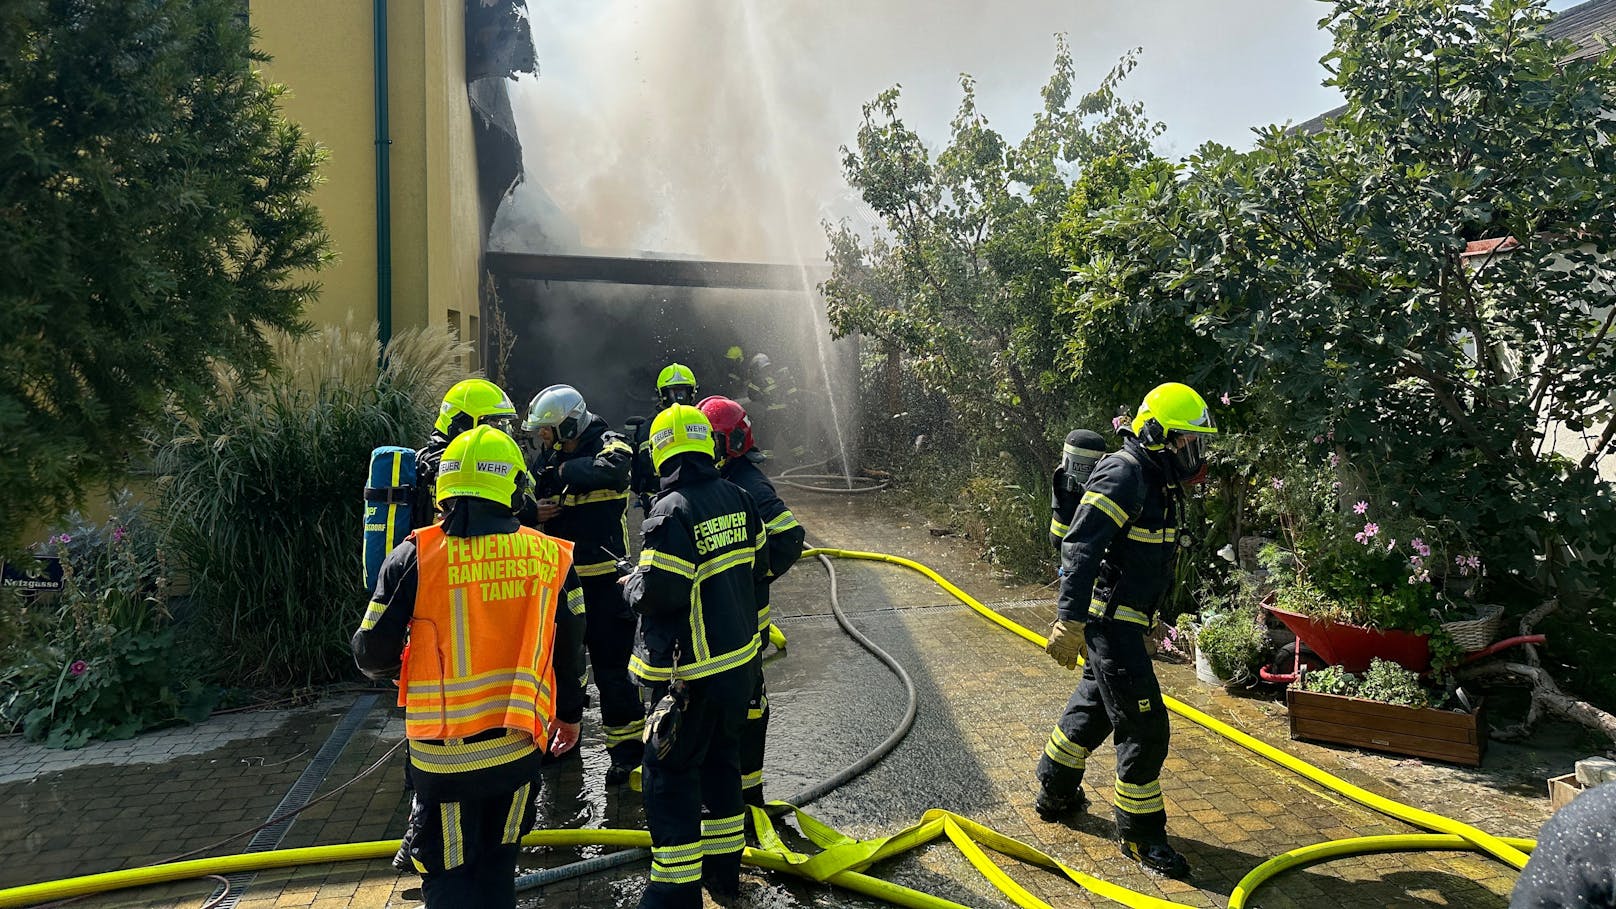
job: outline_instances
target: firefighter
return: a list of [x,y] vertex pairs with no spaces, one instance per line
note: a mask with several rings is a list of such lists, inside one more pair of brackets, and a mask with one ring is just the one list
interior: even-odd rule
[[635,635],[635,619],[616,588],[617,560],[627,555],[626,515],[632,450],[622,435],[609,430],[606,420],[590,412],[580,392],[567,385],[551,385],[534,397],[523,428],[538,435],[541,461],[537,465],[538,519],[544,531],[575,543],[575,568],[582,582],[588,617],[586,643],[600,701],[602,725],[610,760],[606,781],[611,786],[626,782],[639,761],[645,712],[641,694],[626,670]]
[[801,441],[800,428],[795,421],[800,420],[800,414],[793,414],[799,404],[799,390],[789,370],[783,365],[776,365],[767,354],[759,352],[748,359],[740,346],[733,346],[725,353],[731,364],[728,376],[737,401],[747,407],[756,424],[762,428],[764,437],[771,439],[778,447],[776,451],[765,451],[767,457],[786,456],[795,464],[802,464],[807,448]]
[[[649,515],[651,502],[659,487],[659,479],[650,457],[649,421],[641,416],[630,419],[632,445],[635,452],[631,477],[631,488],[645,514]],[[656,393],[659,409],[665,409],[676,403],[695,404],[699,390],[693,371],[682,364],[672,362],[659,373],[656,384]]]
[[[806,533],[760,467],[765,458],[756,447],[747,413],[738,403],[719,395],[703,399],[698,407],[713,426],[715,452],[721,477],[747,491],[756,506],[768,537],[769,572],[767,582],[757,589],[759,644],[769,641],[770,617],[770,585],[801,557]],[[743,799],[747,804],[763,807],[763,768],[769,708],[760,652],[755,668],[757,675],[742,740],[741,757]]]
[[1181,879],[1189,874],[1188,862],[1167,843],[1165,811],[1159,777],[1170,743],[1168,716],[1145,642],[1156,611],[1167,599],[1173,577],[1184,485],[1204,479],[1203,441],[1217,430],[1203,398],[1187,385],[1166,382],[1148,393],[1129,430],[1122,431],[1123,449],[1101,459],[1091,474],[1062,545],[1063,570],[1057,617],[1049,634],[1047,652],[1061,665],[1072,669],[1088,654],[1081,680],[1050,736],[1036,770],[1040,788],[1034,807],[1046,822],[1080,810],[1087,800],[1080,787],[1087,756],[1114,733],[1116,753],[1115,816],[1122,852],[1155,872]]
[[643,528],[643,547],[637,568],[624,579],[624,598],[642,618],[632,670],[651,689],[656,706],[647,729],[642,782],[646,815],[652,838],[651,879],[638,904],[645,909],[698,909],[703,887],[719,901],[738,897],[745,809],[741,794],[740,745],[759,647],[756,591],[768,582],[767,534],[751,497],[742,488],[722,480],[715,466],[710,423],[698,408],[677,404],[660,413],[651,424],[652,460],[661,478],[661,491]]
[[518,413],[508,395],[495,384],[485,379],[474,378],[461,381],[450,388],[440,406],[440,411],[426,445],[416,452],[416,470],[415,501],[412,508],[412,529],[428,526],[436,521],[435,484],[440,458],[451,441],[463,432],[478,425],[491,425],[508,433],[512,432]]
[[381,568],[373,598],[351,643],[356,663],[371,679],[398,679],[400,705],[404,707],[414,794],[407,839],[409,860],[423,877],[424,901],[430,909],[515,907],[514,879],[520,840],[535,824],[540,757],[547,750],[563,754],[576,745],[584,705],[583,596],[572,563],[572,544],[519,525],[512,507],[528,477],[516,442],[492,426],[479,426],[458,436],[443,453],[436,490],[443,522],[415,531],[391,552]]
[[1103,438],[1092,430],[1079,429],[1069,432],[1063,445],[1062,460],[1055,470],[1052,479],[1050,536],[1052,544],[1058,554],[1088,478],[1098,460],[1106,454],[1106,446]]

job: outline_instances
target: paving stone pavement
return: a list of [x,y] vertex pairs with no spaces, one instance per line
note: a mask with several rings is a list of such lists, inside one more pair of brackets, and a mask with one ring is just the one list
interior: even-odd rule
[[[1077,679],[1029,645],[985,621],[919,576],[894,566],[838,561],[841,601],[858,626],[911,672],[920,694],[916,728],[885,761],[808,810],[853,836],[895,833],[933,806],[953,810],[1044,850],[1078,870],[1184,905],[1221,907],[1241,876],[1274,854],[1324,839],[1409,831],[1409,827],[1363,809],[1178,718],[1163,781],[1174,842],[1196,867],[1190,884],[1150,877],[1120,856],[1110,838],[1111,748],[1103,747],[1092,757],[1086,784],[1095,807],[1070,825],[1044,824],[1031,809],[1034,766],[1050,726]],[[0,886],[140,864],[177,853],[264,822],[352,701],[352,694],[303,710],[239,715],[135,741],[121,764],[89,751],[38,755],[11,739],[0,742],[8,776],[0,778],[0,846],[31,859],[0,870]],[[774,608],[791,648],[767,667],[773,710],[766,781],[770,797],[784,797],[848,764],[886,735],[904,711],[898,680],[842,633],[829,613],[824,569],[807,561],[777,583]],[[1187,666],[1161,662],[1157,667],[1168,692],[1376,792],[1480,824],[1493,833],[1531,836],[1548,814],[1541,779],[1570,759],[1569,751],[1495,747],[1481,770],[1452,768],[1288,741],[1282,704],[1201,686]],[[1515,873],[1474,854],[1445,853],[1359,857],[1287,873],[1259,891],[1253,905],[1265,907],[1505,906]],[[920,520],[878,499],[788,493],[814,543],[893,552],[919,559],[1022,623],[1041,630],[1053,615],[1051,591],[998,583],[963,540],[931,537]],[[397,838],[404,824],[400,717],[383,696],[315,793],[323,796],[378,761],[379,769],[303,812],[281,843],[285,847]],[[419,881],[374,861],[261,872],[241,894],[237,907],[373,908],[419,906]],[[584,755],[545,772],[540,826],[642,826],[637,793],[605,789],[598,715],[585,722]],[[972,906],[1009,906],[945,841],[872,869],[873,874]],[[646,870],[632,865],[523,895],[522,906],[633,906]],[[748,907],[882,906],[836,889],[749,873]],[[215,889],[212,881],[193,881],[85,899],[78,906],[198,907]],[[1112,905],[1042,871],[1004,859],[1000,867],[1053,906]],[[552,867],[607,850],[530,850],[526,868]]]

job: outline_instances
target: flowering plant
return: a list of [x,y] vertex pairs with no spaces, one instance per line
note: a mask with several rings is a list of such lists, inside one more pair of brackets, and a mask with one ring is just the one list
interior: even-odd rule
[[212,692],[193,681],[176,643],[163,556],[138,507],[126,492],[116,500],[111,517],[99,525],[74,514],[65,530],[50,535],[43,549],[62,561],[62,591],[19,604],[24,629],[0,651],[0,671],[9,693],[0,703],[0,720],[30,738],[57,747],[78,747],[93,738],[127,738],[144,729],[182,719],[200,719],[212,706]]

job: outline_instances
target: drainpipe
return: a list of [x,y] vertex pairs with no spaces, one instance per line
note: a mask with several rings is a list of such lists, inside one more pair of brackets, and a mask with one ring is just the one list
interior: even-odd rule
[[390,340],[392,323],[391,312],[390,155],[390,140],[388,118],[388,77],[387,0],[373,0],[373,50],[376,172],[376,204],[377,310],[378,340],[384,349]]

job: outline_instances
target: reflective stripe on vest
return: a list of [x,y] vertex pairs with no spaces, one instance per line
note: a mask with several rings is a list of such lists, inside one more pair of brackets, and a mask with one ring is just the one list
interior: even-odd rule
[[524,527],[515,533],[450,538],[436,525],[415,532],[418,555],[419,583],[397,703],[405,708],[406,734],[411,739],[458,739],[499,727],[524,732],[536,742],[544,742],[555,711],[554,649],[557,612],[562,606],[562,591],[572,559],[573,544]]

